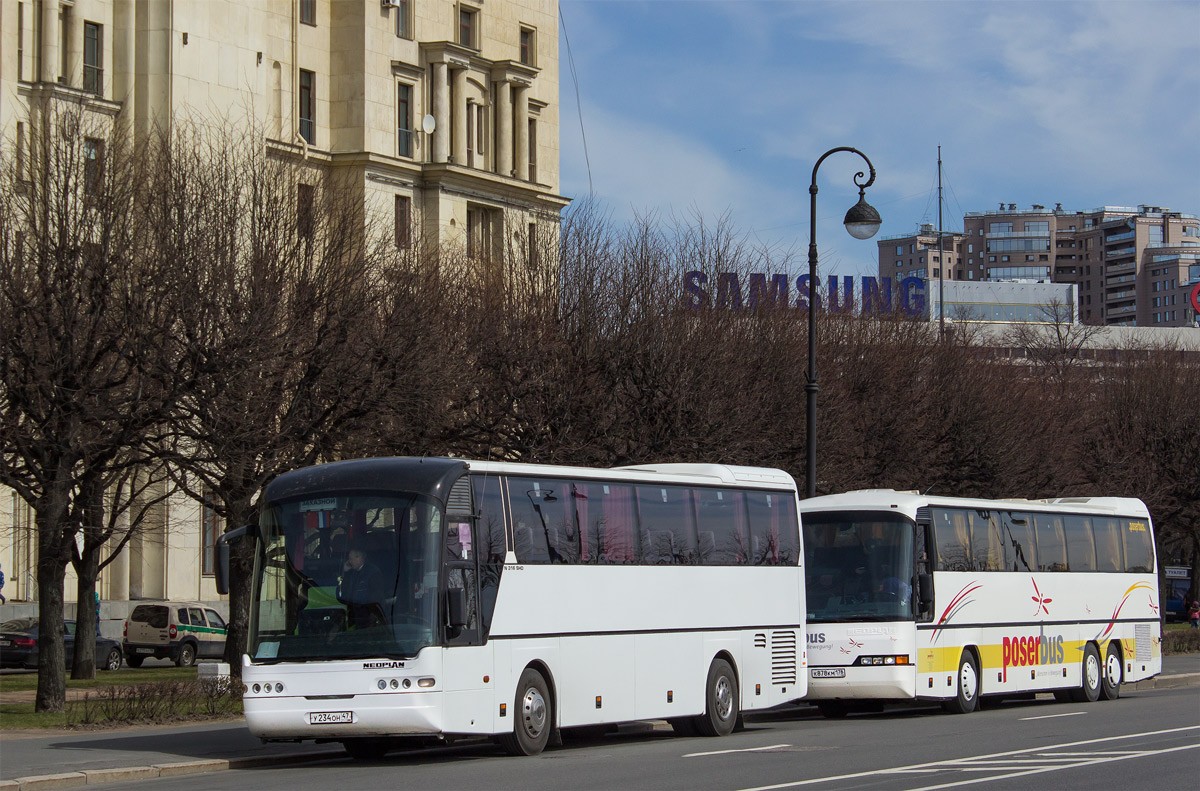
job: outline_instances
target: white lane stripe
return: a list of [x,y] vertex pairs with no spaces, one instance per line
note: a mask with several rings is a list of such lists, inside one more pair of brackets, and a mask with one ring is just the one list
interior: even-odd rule
[[698,757],[727,754],[749,752],[766,751],[793,746],[789,744],[778,744],[769,746],[737,749],[732,749],[685,754],[683,757]]
[[1089,712],[1083,711],[1072,712],[1055,714],[1038,716],[1032,717],[1020,718],[1020,721],[1027,721],[1038,720],[1071,716],[1087,714]]
[[1046,750],[1102,743],[1127,739],[1178,733],[1200,729],[1200,726],[1185,726],[1183,727],[1072,742],[1028,748],[947,761],[928,762],[901,767],[794,781],[742,789],[739,791],[772,791],[778,789],[825,783],[842,780],[897,773],[901,770],[910,770],[931,767],[942,767],[953,764],[1007,756],[1035,753]]
[[1127,755],[1107,757],[1094,761],[1083,761],[1073,764],[1048,767],[1004,774],[946,783],[914,789],[909,791],[936,791],[943,789],[988,782],[1001,779],[1007,779],[1071,768],[1096,765],[1146,756],[1159,755],[1184,750],[1188,750],[1200,748],[1198,743],[1153,751],[1148,751],[1139,755]]

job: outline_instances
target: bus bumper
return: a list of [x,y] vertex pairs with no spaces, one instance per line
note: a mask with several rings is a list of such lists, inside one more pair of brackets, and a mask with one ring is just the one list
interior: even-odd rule
[[[912,665],[902,666],[853,666],[842,668],[811,668],[806,700],[853,699],[912,699],[916,693],[916,668]],[[840,678],[824,678],[813,675],[812,671],[834,670],[844,669],[845,675]]]
[[340,699],[313,699],[302,696],[290,697],[285,695],[268,698],[258,698],[248,695],[244,699],[245,718],[250,732],[263,739],[335,739],[368,736],[438,734],[442,732],[441,694],[436,692],[408,692],[393,694],[361,695]]

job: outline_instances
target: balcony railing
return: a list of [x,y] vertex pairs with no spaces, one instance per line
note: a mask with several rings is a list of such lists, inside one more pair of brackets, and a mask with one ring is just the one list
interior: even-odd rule
[[1136,238],[1136,231],[1132,230],[1130,231],[1105,237],[1104,243],[1109,244]]
[[1134,256],[1136,253],[1136,246],[1131,246],[1129,247],[1122,248],[1115,250],[1110,250],[1105,252],[1105,256],[1106,260]]

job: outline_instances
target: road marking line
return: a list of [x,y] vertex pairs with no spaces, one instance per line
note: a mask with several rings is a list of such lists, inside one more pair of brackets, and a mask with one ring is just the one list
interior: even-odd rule
[[1081,767],[1130,759],[1144,756],[1159,755],[1183,750],[1198,749],[1200,745],[1193,744],[1153,751],[1149,751],[1140,755],[1127,755],[1108,757],[1093,761],[1081,761],[1077,763],[1032,769],[1022,771],[946,783],[914,789],[909,791],[937,791],[944,789],[993,781],[1003,779],[1008,779],[1064,769]]
[[[1176,728],[1071,742],[1054,745],[1047,745],[946,761],[927,762],[908,766],[788,782],[742,789],[739,791],[774,791],[778,789],[833,782],[839,780],[852,779],[897,773],[901,770],[910,770],[931,767],[940,767],[985,759],[1028,754],[1035,754],[1040,751],[1116,741],[1135,738],[1179,733],[1200,730],[1200,726],[1184,726]],[[1106,757],[1099,760],[1085,763],[1098,763],[1107,760],[1120,760],[1127,757],[1137,757],[1148,753],[1139,753],[1135,755]],[[1036,770],[1023,773],[1004,775],[1004,777],[1012,777],[1046,770]],[[1174,749],[1190,749],[1200,745],[1190,745]]]
[[773,750],[793,746],[789,744],[780,744],[771,746],[737,749],[732,749],[686,754],[682,757],[698,757],[727,754],[735,753],[765,751]]
[[1038,716],[1032,717],[1020,718],[1020,721],[1028,721],[1063,717],[1087,714],[1089,712],[1083,711],[1072,712],[1055,714]]

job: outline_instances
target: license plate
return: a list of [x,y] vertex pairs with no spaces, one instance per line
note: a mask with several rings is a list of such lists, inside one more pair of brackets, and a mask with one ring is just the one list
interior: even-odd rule
[[11,641],[7,640],[0,640],[0,647],[6,646],[10,646],[12,645]]
[[824,669],[811,669],[810,673],[812,678],[845,678],[845,668],[826,668]]
[[155,649],[149,648],[137,648],[135,653],[142,654],[152,654]]
[[336,712],[310,712],[308,716],[310,725],[323,724],[348,724],[353,722],[353,713],[350,711],[338,711]]

